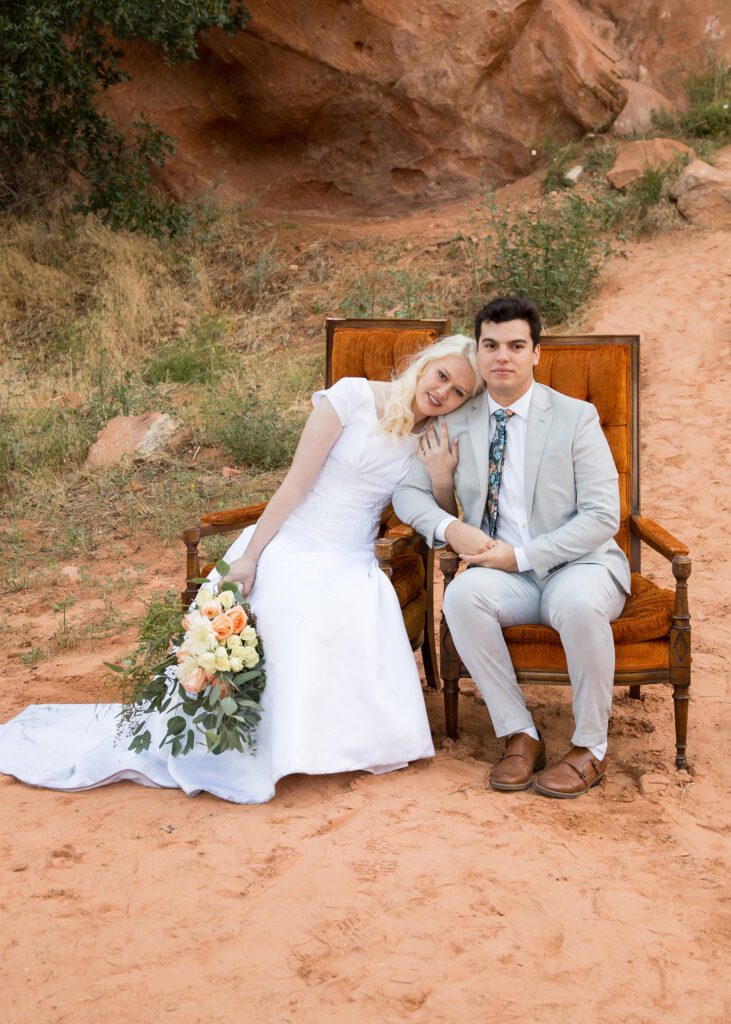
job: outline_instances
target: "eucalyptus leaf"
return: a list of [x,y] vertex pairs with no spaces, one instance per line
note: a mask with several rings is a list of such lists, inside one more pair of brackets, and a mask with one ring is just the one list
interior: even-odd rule
[[181,716],[174,716],[169,719],[167,727],[169,735],[176,736],[180,735],[185,730],[187,723],[185,718]]
[[231,697],[227,695],[220,703],[221,710],[227,715],[234,715],[237,709],[237,702]]

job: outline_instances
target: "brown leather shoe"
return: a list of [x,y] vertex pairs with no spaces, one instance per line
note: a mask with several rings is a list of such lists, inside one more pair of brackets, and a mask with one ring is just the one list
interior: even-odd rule
[[511,735],[507,741],[504,755],[492,771],[490,778],[490,784],[493,789],[504,791],[516,791],[531,788],[534,771],[542,769],[546,764],[544,739],[535,740],[524,732]]
[[602,780],[605,773],[608,758],[599,761],[593,756],[590,750],[584,747],[572,747],[561,760],[544,771],[536,778],[536,791],[547,796],[568,799],[579,797]]

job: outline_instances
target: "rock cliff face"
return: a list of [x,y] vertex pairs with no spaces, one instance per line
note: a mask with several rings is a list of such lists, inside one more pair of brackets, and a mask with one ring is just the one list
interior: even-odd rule
[[232,38],[214,31],[205,35],[199,61],[186,66],[165,67],[153,49],[140,46],[127,51],[132,81],[108,93],[106,108],[121,125],[131,123],[142,110],[178,140],[177,153],[164,172],[166,184],[181,197],[215,186],[221,198],[232,201],[265,191],[267,202],[285,207],[386,212],[407,203],[454,198],[468,194],[482,181],[501,185],[533,170],[547,138],[565,139],[610,126],[625,105],[628,93],[621,79],[640,80],[677,100],[680,68],[700,59],[703,43],[731,44],[731,16],[726,0],[482,0],[306,0],[247,0],[252,19],[246,31]]

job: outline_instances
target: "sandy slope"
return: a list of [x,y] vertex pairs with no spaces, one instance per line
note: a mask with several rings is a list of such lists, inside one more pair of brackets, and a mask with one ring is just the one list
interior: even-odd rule
[[[686,231],[633,247],[627,260],[616,260],[583,328],[593,332],[643,333],[643,510],[689,542],[694,561],[691,589],[695,652],[689,747],[694,773],[677,774],[672,767],[672,713],[669,693],[657,687],[640,704],[618,693],[611,731],[612,768],[605,783],[581,801],[556,803],[530,793],[498,794],[483,788],[484,771],[498,751],[483,706],[468,695],[462,701],[463,735],[457,744],[444,743],[439,698],[429,697],[429,713],[441,748],[436,759],[385,777],[290,778],[280,785],[276,800],[264,807],[246,808],[123,784],[76,796],[36,790],[2,778],[0,972],[5,1019],[9,1024],[174,1021],[346,1022],[529,1021],[720,1024],[731,1016],[729,894],[729,709],[731,690],[726,620],[731,590],[727,553],[731,298],[730,236]],[[4,663],[0,713],[5,719],[29,701],[96,698],[102,659],[121,655],[128,637],[91,655],[71,654],[28,670],[14,658]],[[544,724],[552,753],[559,753],[571,733],[566,690],[531,691],[537,718]],[[179,554],[159,548],[133,555],[165,568],[148,586],[176,582]],[[0,614],[12,623],[30,614],[40,630],[43,605],[26,607],[3,597]],[[646,569],[669,583],[666,567],[653,555]]]

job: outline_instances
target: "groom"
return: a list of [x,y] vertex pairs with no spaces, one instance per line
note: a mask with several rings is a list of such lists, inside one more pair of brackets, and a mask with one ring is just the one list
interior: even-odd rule
[[[491,773],[490,784],[495,790],[512,791],[530,788],[536,770],[536,789],[546,795],[562,798],[578,797],[602,779],[607,763],[607,730],[613,691],[614,647],[610,623],[620,615],[631,586],[628,561],[613,539],[619,524],[618,474],[594,406],[566,396],[534,381],[533,372],[540,359],[540,315],[533,302],[512,297],[495,299],[478,312],[475,322],[478,365],[487,391],[445,418],[451,440],[459,438],[459,460],[454,477],[454,490],[463,514],[461,520],[436,505],[429,474],[418,459],[392,499],[397,516],[417,529],[432,547],[447,542],[471,567],[456,577],[445,592],[444,611],[457,651],[486,702],[497,737],[507,737],[504,755]],[[525,704],[501,628],[533,621],[552,626],[561,636],[572,686],[575,727],[571,748],[559,761],[546,769],[545,744]]]

